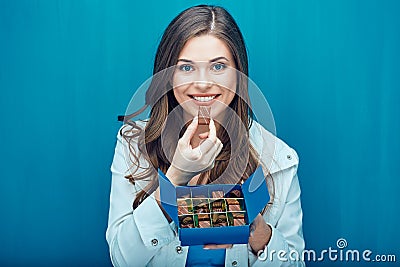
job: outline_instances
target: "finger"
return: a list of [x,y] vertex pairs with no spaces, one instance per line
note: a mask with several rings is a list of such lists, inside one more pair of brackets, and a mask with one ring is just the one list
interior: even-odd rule
[[209,133],[210,132],[206,132],[204,133],[200,133],[199,136],[200,139],[206,139],[208,137]]
[[[198,147],[201,153],[207,153],[212,147],[216,145],[217,140],[219,140],[216,136],[216,130],[214,122],[211,118],[209,126],[210,132],[208,132],[208,138],[203,141]],[[208,142],[205,142],[206,141]]]
[[209,128],[210,130],[208,138],[212,140],[210,141],[213,141],[214,142],[216,138],[216,129],[214,121],[211,117],[210,119]]
[[208,139],[206,139],[201,143],[203,143],[207,142],[208,144],[207,145],[212,143],[213,145],[212,145],[207,152],[205,149],[209,148],[205,146],[204,147],[204,151],[203,148],[201,151],[204,157],[206,157],[212,161],[221,150],[223,146],[222,142],[217,138],[216,142],[214,143],[213,143]]
[[206,170],[207,169],[211,169],[214,167],[216,158],[220,152],[223,146],[222,143],[221,143],[214,145],[206,154],[202,154],[202,156],[204,160],[204,162],[209,162],[206,164],[207,166]]
[[215,154],[215,158],[214,156],[215,159],[219,154],[221,151],[223,147],[223,143],[218,139],[219,142],[217,150]]
[[197,128],[198,122],[198,118],[199,117],[195,116],[191,123],[187,128],[185,132],[181,138],[182,141],[186,144],[190,144],[190,140],[192,139]]
[[215,160],[221,151],[223,147],[223,146],[222,142],[218,142],[216,146],[212,148],[209,152],[211,156],[210,159],[211,160],[214,162],[215,162]]
[[213,148],[217,148],[217,145],[212,141],[208,138],[207,138],[195,149],[198,149],[202,155],[206,154]]

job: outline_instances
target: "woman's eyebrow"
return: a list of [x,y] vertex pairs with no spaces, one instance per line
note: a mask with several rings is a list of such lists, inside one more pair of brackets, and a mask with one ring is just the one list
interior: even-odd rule
[[[229,61],[226,57],[222,56],[214,58],[208,61],[211,62],[215,62],[222,59],[228,61],[229,63]],[[188,59],[182,58],[178,59],[178,62],[182,61],[180,62],[194,63],[194,61]]]
[[178,59],[178,63],[180,61],[190,63],[195,63],[191,60],[182,58],[183,59]]
[[210,60],[210,62],[214,62],[222,59],[225,60],[229,62],[229,61],[226,57],[220,56],[221,57],[217,57],[215,58]]

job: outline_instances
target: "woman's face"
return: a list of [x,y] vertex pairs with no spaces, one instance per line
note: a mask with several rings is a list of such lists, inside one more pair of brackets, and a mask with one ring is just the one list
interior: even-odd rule
[[211,106],[211,117],[216,118],[229,105],[235,96],[237,80],[237,76],[233,57],[228,47],[223,41],[212,35],[203,35],[189,39],[178,56],[178,60],[173,77],[173,92],[178,102],[190,116],[195,117],[200,106]]

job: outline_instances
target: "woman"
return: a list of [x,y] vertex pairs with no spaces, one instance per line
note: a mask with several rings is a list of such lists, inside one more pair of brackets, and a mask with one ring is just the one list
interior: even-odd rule
[[[155,75],[146,93],[146,106],[125,119],[125,124],[119,132],[112,167],[112,184],[110,202],[109,222],[106,236],[114,266],[298,266],[303,266],[304,262],[291,260],[301,254],[304,248],[302,232],[302,212],[300,202],[300,190],[297,175],[298,158],[296,152],[252,120],[252,116],[247,89],[248,59],[242,34],[231,15],[221,7],[200,5],[183,11],[171,22],[165,31],[157,51],[153,71]],[[176,227],[164,210],[159,200],[157,169],[162,170],[174,185],[188,185],[214,183],[241,183],[247,179],[260,164],[268,182],[271,201],[252,223],[248,244],[237,244],[194,246],[181,246],[176,231]],[[130,120],[149,106],[151,110],[149,120],[134,122]],[[196,117],[199,106],[211,108],[210,120],[203,124],[205,118]],[[276,255],[269,255],[284,250],[287,259],[279,260]],[[271,157],[271,147],[276,150]]]

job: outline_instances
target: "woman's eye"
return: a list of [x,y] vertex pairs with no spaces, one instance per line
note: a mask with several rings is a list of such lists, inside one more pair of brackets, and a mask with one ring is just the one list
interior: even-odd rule
[[179,68],[180,70],[185,72],[189,72],[194,70],[192,66],[190,65],[184,64],[186,65],[181,65]]
[[221,71],[226,68],[226,65],[222,63],[217,63],[212,66],[212,70],[217,71]]

